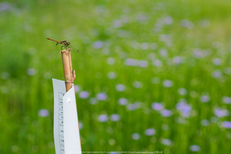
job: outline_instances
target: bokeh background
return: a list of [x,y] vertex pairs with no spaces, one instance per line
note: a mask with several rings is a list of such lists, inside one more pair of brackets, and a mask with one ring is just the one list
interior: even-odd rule
[[214,154],[221,153],[225,154],[231,152],[231,121],[230,117],[231,101],[231,62],[230,58],[231,48],[231,0],[212,0],[208,1],[192,0],[128,0],[124,1],[94,0],[39,0],[35,1],[27,0],[16,1],[9,0],[0,2],[0,120],[0,154],[7,154],[15,153],[20,154],[51,154],[55,153],[53,137],[53,97],[52,78],[64,80],[60,50],[60,46],[56,46],[55,42],[47,41],[47,37],[58,40],[67,40],[81,52],[72,50],[72,56],[73,68],[76,72],[75,86],[82,147],[82,151],[141,151],[184,154],[189,153],[205,153]]

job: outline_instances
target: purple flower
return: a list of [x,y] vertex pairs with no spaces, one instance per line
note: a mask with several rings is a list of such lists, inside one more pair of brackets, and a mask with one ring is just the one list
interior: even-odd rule
[[145,50],[149,49],[149,43],[145,42],[144,42],[142,43],[141,44],[141,49]]
[[149,136],[155,135],[156,131],[154,128],[148,128],[150,129],[146,129],[145,132],[146,135]]
[[135,104],[129,104],[127,107],[127,109],[131,111],[136,109],[137,108]]
[[6,2],[1,2],[0,5],[0,11],[12,10],[11,9],[13,8],[10,3]]
[[141,139],[140,138],[140,134],[138,133],[133,133],[132,135],[132,139],[137,140]]
[[95,42],[94,43],[93,48],[98,49],[98,48],[102,48],[104,43],[102,42],[104,41],[97,41]]
[[122,84],[117,84],[116,86],[116,90],[119,91],[124,91],[125,90],[125,86]]
[[209,120],[205,119],[204,118],[201,122],[201,125],[206,126],[210,125],[209,124]]
[[83,99],[87,99],[89,96],[89,92],[85,91],[81,91],[79,94],[79,97]]
[[222,101],[227,104],[231,104],[231,97],[225,96],[223,98],[222,96]]
[[172,87],[173,83],[171,80],[164,80],[163,82],[163,86],[167,88],[170,87]]
[[175,64],[179,64],[182,63],[182,58],[179,56],[175,56],[174,58],[173,56],[173,61]]
[[162,139],[161,142],[163,145],[171,145],[172,143],[173,142],[169,139]]
[[148,66],[148,62],[146,60],[142,60],[139,62],[139,66],[142,67],[147,67]]
[[142,83],[138,81],[134,81],[136,82],[133,82],[133,86],[138,89],[141,88],[142,88]]
[[178,91],[179,94],[182,95],[186,95],[187,94],[187,90],[184,88],[179,88]]
[[106,100],[107,99],[107,95],[104,93],[98,93],[97,95],[97,99],[100,100]]
[[228,110],[224,110],[219,108],[217,108],[214,110],[214,114],[218,117],[222,118],[223,117],[228,116],[229,112]]
[[163,109],[164,108],[162,104],[160,103],[159,103],[155,102],[157,103],[152,103],[152,108],[155,110],[159,111]]
[[49,116],[49,111],[46,109],[41,109],[40,111],[39,109],[38,115],[41,117],[45,117]]
[[164,117],[170,117],[172,115],[172,111],[165,109],[161,111],[161,115]]
[[215,70],[217,71],[212,72],[212,77],[215,78],[221,78],[222,76],[222,74],[220,70]]
[[200,147],[197,145],[191,145],[190,148],[191,151],[195,152],[200,151]]
[[224,121],[222,124],[223,127],[226,128],[231,129],[231,121]]
[[75,92],[76,93],[80,91],[80,87],[77,85],[74,86]]
[[120,115],[116,114],[112,114],[111,117],[111,121],[119,121],[120,119]]
[[108,121],[108,116],[106,114],[102,114],[98,116],[98,120],[101,122],[105,122]]
[[190,21],[186,19],[185,19],[181,21],[181,26],[186,28],[191,29],[194,27],[194,24]]
[[162,65],[162,61],[158,59],[154,59],[156,60],[153,60],[152,64],[157,67],[163,66]]
[[191,106],[190,106],[184,102],[179,102],[181,103],[177,103],[176,106],[177,110],[181,111],[181,115],[184,117],[189,117],[189,115],[192,109]]
[[222,62],[220,58],[215,58],[212,60],[214,65],[221,65]]
[[164,18],[164,22],[166,25],[170,25],[174,22],[173,21],[172,17],[168,16]]
[[80,122],[78,123],[79,129],[82,129],[83,125],[82,122]]
[[135,59],[133,59],[129,58],[125,60],[125,64],[129,66],[138,66],[139,65],[139,61]]
[[119,104],[122,105],[126,105],[128,101],[126,98],[120,98],[118,101]]
[[107,75],[109,79],[115,79],[117,76],[118,75],[114,72],[109,72]]
[[114,28],[119,28],[123,26],[123,24],[122,20],[114,20],[113,24]]
[[34,76],[36,74],[36,70],[34,68],[30,68],[27,70],[27,74],[30,76]]
[[203,103],[206,103],[210,101],[210,97],[207,95],[203,95],[200,97],[200,101]]
[[89,103],[93,105],[97,103],[97,99],[93,97],[89,99]]

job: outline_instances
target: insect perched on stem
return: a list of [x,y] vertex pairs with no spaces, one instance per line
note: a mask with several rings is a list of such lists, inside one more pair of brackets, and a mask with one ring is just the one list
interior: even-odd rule
[[78,50],[69,44],[71,43],[66,41],[67,40],[61,41],[57,41],[53,39],[49,38],[46,39],[53,41],[57,43],[56,46],[59,44],[63,45],[61,47],[61,51],[62,49],[62,47],[67,48],[71,47],[72,48],[73,48],[79,52],[79,50]]

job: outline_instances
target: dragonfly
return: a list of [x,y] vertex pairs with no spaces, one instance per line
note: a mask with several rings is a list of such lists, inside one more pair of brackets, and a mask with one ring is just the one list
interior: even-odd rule
[[61,47],[61,51],[63,47],[66,48],[71,47],[78,51],[79,53],[79,50],[78,50],[69,44],[71,43],[66,41],[67,40],[61,41],[57,41],[53,39],[49,38],[47,38],[48,40],[53,41],[57,43],[56,46],[59,44],[63,45]]

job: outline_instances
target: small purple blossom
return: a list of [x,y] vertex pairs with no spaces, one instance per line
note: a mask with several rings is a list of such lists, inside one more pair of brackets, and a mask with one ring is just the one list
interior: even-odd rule
[[138,89],[141,88],[143,87],[141,86],[143,86],[141,82],[137,81],[135,81],[134,83],[133,81],[133,86]]
[[117,76],[116,72],[109,72],[107,75],[109,79],[115,79]]
[[141,139],[140,138],[140,134],[138,133],[133,133],[132,135],[132,139],[137,140]]
[[214,65],[221,65],[222,62],[220,58],[215,58],[212,60]]
[[149,136],[155,135],[156,131],[154,128],[148,128],[150,129],[146,129],[145,132],[146,135]]
[[122,20],[114,20],[113,24],[114,28],[119,28],[123,26],[123,24]]
[[97,99],[103,101],[101,100],[106,100],[107,99],[107,95],[104,93],[98,93],[97,95]]
[[111,121],[119,121],[120,119],[120,115],[116,114],[112,114],[110,118],[111,118]]
[[225,121],[222,123],[222,127],[226,128],[231,129],[231,121]]
[[30,76],[34,76],[36,74],[36,70],[34,68],[30,68],[27,70],[27,74]]
[[191,106],[190,106],[184,102],[179,102],[181,103],[177,103],[176,106],[177,110],[179,110],[180,111],[182,116],[185,117],[189,117],[189,115],[192,109]]
[[133,59],[129,58],[125,60],[125,64],[129,66],[138,66],[139,65],[139,61],[135,59]]
[[127,109],[131,111],[134,110],[135,110],[141,107],[141,102],[135,102],[135,103],[127,105]]
[[210,99],[209,95],[203,95],[200,97],[200,101],[203,103],[206,103],[210,101]]
[[74,86],[75,92],[76,93],[80,91],[80,86],[76,85]]
[[218,117],[223,118],[221,117],[225,117],[229,115],[229,111],[225,109],[216,108],[214,111],[214,114]]
[[98,116],[98,120],[101,122],[105,122],[108,121],[108,116],[106,114],[102,114]]
[[169,16],[168,16],[164,18],[164,23],[167,25],[171,25],[173,22],[173,18]]
[[142,43],[141,44],[141,49],[145,50],[149,49],[149,43],[145,42],[144,42]]
[[119,104],[122,105],[126,105],[128,101],[126,98],[120,98],[118,101]]
[[136,108],[137,108],[135,104],[129,104],[127,107],[127,109],[131,111],[136,110]]
[[85,91],[81,91],[79,94],[79,97],[83,99],[87,99],[89,96],[90,95],[89,92]]
[[116,90],[119,91],[125,91],[125,85],[121,84],[117,84],[116,86]]
[[93,48],[98,49],[103,47],[104,43],[103,41],[97,41],[95,42],[94,43]]
[[153,109],[159,111],[164,109],[162,108],[164,108],[162,104],[160,103],[154,102],[156,103],[152,103],[152,107]]
[[179,94],[182,95],[186,95],[187,94],[187,90],[184,88],[179,88],[178,91]]
[[222,76],[222,74],[220,70],[217,70],[212,72],[212,77],[215,78],[221,78]]
[[80,130],[81,128],[82,130],[83,126],[82,122],[79,122],[78,124]]
[[142,60],[139,62],[139,66],[142,67],[147,67],[148,66],[148,62],[146,60]]
[[97,104],[97,99],[93,97],[89,99],[89,103],[93,105],[96,104]]
[[163,66],[162,65],[162,61],[158,59],[156,59],[152,61],[152,64],[157,67]]
[[204,119],[201,121],[201,125],[206,126],[208,126],[210,122],[208,121],[210,120]]
[[172,144],[172,141],[169,139],[165,139],[164,137],[161,141],[161,142],[163,145],[167,145],[168,146]]
[[191,145],[190,148],[191,151],[195,152],[200,151],[200,146],[196,145]]
[[11,9],[13,8],[11,4],[7,2],[1,2],[0,5],[0,11],[12,10]]
[[46,109],[41,109],[40,111],[39,109],[38,115],[41,117],[45,117],[49,116],[49,111]]
[[161,115],[164,117],[170,117],[172,115],[172,111],[165,109],[161,111]]
[[173,57],[172,61],[176,64],[178,64],[182,63],[182,58],[180,56],[177,56]]
[[222,101],[227,104],[231,104],[231,97],[225,96],[223,98],[222,96]]
[[191,29],[194,27],[194,24],[190,21],[186,19],[185,19],[181,21],[181,26],[186,28]]
[[167,88],[172,87],[173,86],[173,82],[170,80],[164,80],[163,82],[163,86]]

